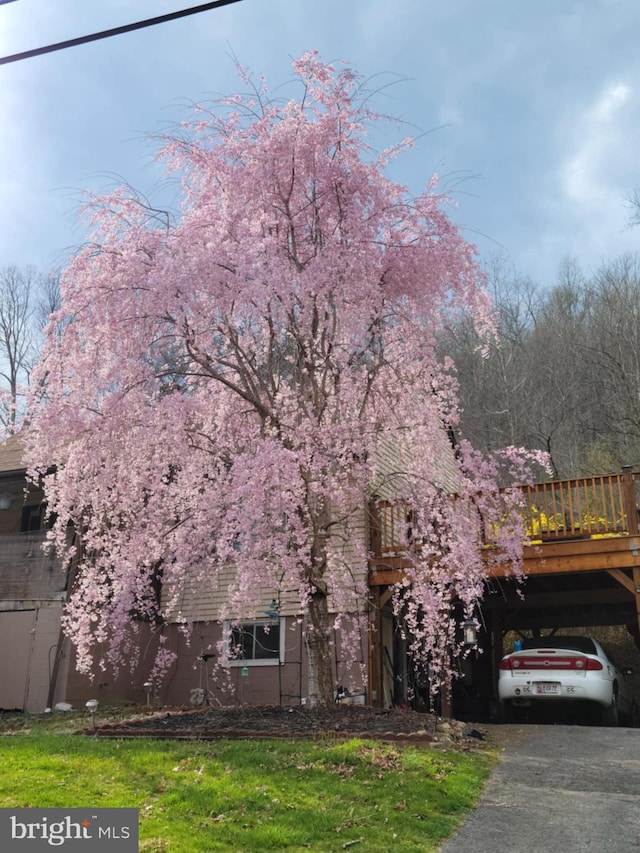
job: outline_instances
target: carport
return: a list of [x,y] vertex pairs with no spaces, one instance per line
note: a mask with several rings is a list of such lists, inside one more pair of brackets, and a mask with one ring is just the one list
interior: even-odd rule
[[[522,581],[515,579],[507,566],[490,573],[486,583],[486,594],[477,614],[480,625],[479,647],[464,664],[465,677],[453,685],[453,713],[457,716],[494,716],[498,667],[504,651],[504,639],[509,632],[537,633],[569,628],[624,625],[640,649],[640,536],[638,518],[638,488],[640,473],[625,470],[618,474],[543,483],[523,488],[523,511],[530,542],[524,548]],[[370,579],[375,612],[379,613],[379,632],[373,632],[371,653],[372,695],[384,695],[384,673],[389,664],[383,648],[376,648],[376,633],[385,645],[384,604],[391,594],[392,586],[411,574],[410,561],[399,550],[395,556],[387,552],[372,560]],[[444,705],[443,713],[451,712],[451,706]]]

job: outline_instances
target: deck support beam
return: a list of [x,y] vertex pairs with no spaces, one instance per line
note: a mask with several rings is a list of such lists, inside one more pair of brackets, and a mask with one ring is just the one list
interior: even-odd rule
[[635,597],[636,619],[637,632],[638,632],[636,636],[640,636],[640,567],[634,567],[633,572],[633,582],[635,590]]
[[634,628],[637,629],[637,634],[640,635],[640,567],[634,566],[632,570],[633,577],[629,577],[625,572],[619,569],[609,569],[608,574],[624,587],[634,597],[636,617]]

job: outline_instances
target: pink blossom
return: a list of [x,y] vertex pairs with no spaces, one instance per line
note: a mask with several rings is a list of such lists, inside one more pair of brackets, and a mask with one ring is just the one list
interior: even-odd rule
[[[458,421],[456,386],[450,363],[436,357],[437,333],[454,314],[471,313],[484,335],[492,334],[490,306],[473,247],[464,241],[443,210],[447,202],[432,179],[417,199],[387,178],[366,144],[365,129],[379,118],[359,102],[359,79],[347,66],[336,69],[308,53],[293,65],[301,87],[297,100],[270,100],[264,82],[252,93],[194,109],[192,122],[182,122],[178,135],[163,137],[159,155],[169,175],[181,181],[181,209],[176,218],[150,208],[125,188],[88,202],[94,237],[72,260],[61,279],[62,309],[53,319],[34,387],[43,392],[32,408],[28,438],[32,476],[55,469],[44,478],[48,504],[56,520],[50,537],[64,556],[77,561],[77,579],[64,622],[77,647],[80,668],[88,670],[99,647],[115,666],[137,661],[131,615],[162,624],[160,585],[164,610],[188,624],[190,613],[179,614],[186,589],[215,589],[234,569],[224,617],[247,618],[259,611],[266,591],[284,596],[305,624],[313,701],[332,701],[331,638],[335,624],[342,626],[346,649],[359,642],[366,605],[368,550],[362,515],[380,468],[380,445],[389,438],[403,448],[387,486],[415,508],[423,548],[410,583],[399,587],[395,602],[410,629],[414,651],[443,671],[456,638],[449,607],[455,594],[469,613],[483,591],[482,526],[506,519],[501,554],[517,568],[523,540],[513,505],[497,497],[500,467],[461,444],[453,480],[444,473],[454,456],[443,437]],[[512,450],[504,457],[511,477],[527,477],[527,455]],[[81,549],[72,551],[66,534],[72,524]],[[170,664],[167,650],[161,646],[157,674]]]

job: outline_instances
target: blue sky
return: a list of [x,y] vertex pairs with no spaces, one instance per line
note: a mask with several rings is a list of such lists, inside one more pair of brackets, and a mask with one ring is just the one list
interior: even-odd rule
[[[345,60],[375,85],[397,80],[380,95],[376,106],[405,120],[420,138],[415,150],[393,165],[393,176],[418,192],[435,171],[451,189],[457,206],[451,213],[484,259],[502,252],[521,274],[542,285],[552,284],[565,257],[577,257],[586,273],[623,252],[640,250],[640,228],[628,229],[626,198],[640,182],[640,2],[633,0],[325,0],[243,0],[237,4],[159,26],[0,67],[0,264],[34,264],[43,271],[61,265],[86,234],[77,217],[79,190],[111,187],[119,176],[147,195],[162,197],[162,177],[153,161],[153,147],[145,137],[181,117],[185,102],[240,89],[230,53],[258,74],[265,73],[272,89],[291,79],[291,59],[316,48],[325,61]],[[195,0],[18,0],[0,7],[0,55],[7,55],[199,4]],[[391,140],[380,134],[381,148]],[[409,132],[399,127],[398,139]]]

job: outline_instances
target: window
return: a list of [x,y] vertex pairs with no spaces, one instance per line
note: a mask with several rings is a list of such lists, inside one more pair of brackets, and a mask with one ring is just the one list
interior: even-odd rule
[[280,620],[256,620],[231,626],[230,649],[230,666],[257,665],[271,665],[281,663],[284,658],[284,630],[281,630]]
[[41,530],[44,526],[44,507],[42,503],[37,504],[32,504],[24,506],[22,512],[20,532],[31,532]]

